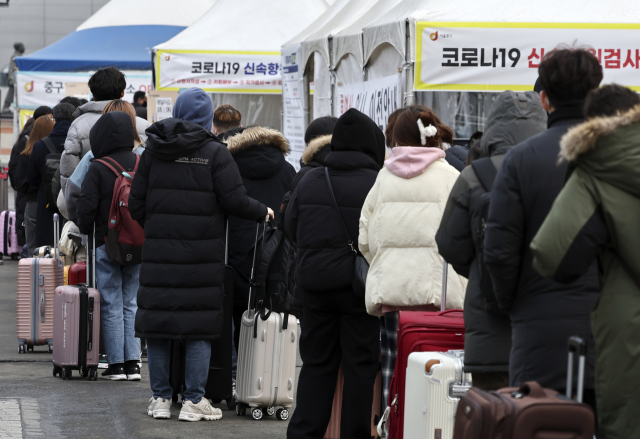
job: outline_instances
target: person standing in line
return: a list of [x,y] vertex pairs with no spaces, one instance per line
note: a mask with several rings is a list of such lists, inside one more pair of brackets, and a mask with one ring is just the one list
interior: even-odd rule
[[147,120],[147,98],[145,92],[139,90],[134,93],[133,100],[133,108],[134,106],[136,116],[144,120]]
[[[68,216],[74,216],[73,212],[68,212],[65,201],[66,188],[68,180],[86,153],[91,150],[90,139],[90,131],[92,127],[101,116],[105,107],[110,101],[123,98],[126,85],[126,77],[121,71],[114,67],[98,69],[87,82],[93,97],[91,101],[77,108],[73,114],[74,119],[69,129],[60,163],[60,180],[62,189],[61,194],[58,198],[58,207],[61,212],[67,212]],[[145,119],[137,119],[138,134],[143,143],[146,139],[143,128],[149,125]]]
[[30,157],[35,143],[48,136],[53,130],[55,124],[51,115],[45,115],[38,118],[33,125],[33,128],[26,143],[24,150],[21,152],[16,172],[17,190],[21,191],[26,194],[27,200],[25,208],[25,235],[28,252],[28,257],[32,257],[35,252],[36,247],[36,223],[38,207],[38,196],[40,183],[32,186],[29,182],[28,177]]
[[584,122],[583,105],[588,93],[599,86],[603,76],[601,64],[594,55],[583,49],[559,49],[548,53],[540,64],[538,71],[542,89],[540,97],[543,108],[548,112],[547,130],[515,146],[507,153],[499,170],[493,186],[484,242],[484,255],[499,307],[509,314],[512,328],[512,345],[509,367],[510,385],[516,387],[527,381],[536,381],[542,386],[562,391],[566,386],[567,339],[571,336],[579,336],[589,343],[586,368],[585,401],[595,406],[593,387],[595,349],[590,323],[590,312],[600,294],[597,263],[593,263],[583,276],[568,284],[560,284],[544,278],[534,270],[530,243],[545,219],[562,187],[567,169],[567,163],[558,164],[560,140],[570,128]]
[[602,292],[591,314],[591,321],[596,343],[596,391],[599,430],[597,438],[618,439],[640,437],[640,412],[635,391],[640,384],[636,371],[640,366],[639,316],[640,312],[640,259],[637,243],[640,239],[640,230],[637,226],[640,212],[640,96],[630,89],[616,85],[606,85],[590,92],[585,103],[587,122],[572,129],[563,137],[561,144],[562,161],[569,161],[569,172],[564,186],[547,217],[531,244],[534,269],[547,278],[560,282],[570,282],[579,277],[598,259]]
[[[444,139],[452,137],[452,130],[441,122],[432,110],[422,106],[409,106],[397,116],[392,133],[392,149],[365,201],[360,218],[358,243],[360,250],[370,265],[367,278],[365,302],[368,314],[380,317],[383,388],[385,406],[389,404],[389,387],[396,363],[399,310],[439,311],[441,302],[443,261],[438,252],[434,238],[445,208],[447,197],[460,173],[445,160]],[[462,309],[467,281],[449,266],[448,281],[447,309]]]
[[[43,139],[33,144],[33,149],[29,157],[29,161],[27,175],[27,180],[30,186],[39,187],[37,203],[36,226],[36,235],[35,246],[37,247],[54,245],[53,219],[54,213],[59,213],[57,205],[49,205],[47,202],[47,195],[45,191],[46,185],[44,181],[46,162],[46,158],[51,152]],[[70,126],[73,119],[72,115],[75,109],[72,104],[64,103],[60,103],[53,108],[53,118],[55,122],[53,129],[47,137],[57,152],[62,153],[65,140]]]
[[[252,126],[252,127],[232,129],[226,132],[228,136],[225,141],[242,177],[242,182],[248,196],[268,206],[279,206],[295,175],[295,168],[285,159],[289,152],[289,143],[279,131],[264,127]],[[229,264],[235,269],[234,284],[234,308],[233,312],[234,330],[234,341],[237,353],[243,313],[248,307],[251,271],[252,251],[255,241],[255,221],[232,217],[228,219],[229,229]],[[276,220],[280,218],[279,211]]]
[[447,262],[457,267],[465,267],[469,281],[464,302],[465,344],[464,369],[473,376],[473,386],[488,391],[509,386],[509,359],[511,348],[511,323],[507,314],[496,307],[493,288],[482,263],[483,234],[481,228],[485,205],[483,201],[490,194],[483,184],[489,184],[477,175],[475,166],[487,166],[494,177],[507,153],[512,147],[545,130],[547,118],[537,93],[507,91],[500,94],[492,104],[487,118],[485,134],[476,143],[481,152],[481,161],[463,170],[451,191],[436,237],[439,252]]
[[[371,408],[373,401],[373,387],[379,364],[380,334],[378,318],[367,314],[363,297],[356,295],[352,287],[355,259],[349,240],[357,249],[358,233],[358,222],[365,199],[384,163],[385,152],[384,135],[374,121],[356,109],[350,109],[340,117],[335,127],[331,143],[331,152],[325,158],[326,167],[319,167],[308,172],[294,191],[285,212],[285,231],[297,246],[295,276],[297,285],[303,293],[303,309],[304,319],[301,326],[300,353],[303,363],[298,385],[296,409],[287,429],[287,438],[322,438],[328,426],[339,369],[341,365],[344,376],[341,434],[344,438],[369,439],[371,434]],[[330,190],[332,190],[339,208],[337,212]],[[341,221],[345,223],[349,236],[345,234]],[[331,185],[327,181],[327,171]]]
[[[95,260],[96,282],[101,295],[101,324],[107,357],[108,367],[100,377],[104,379],[118,381],[136,381],[142,379],[138,363],[140,359],[140,342],[134,335],[134,321],[137,308],[136,297],[139,284],[140,264],[123,266],[114,261],[108,256],[105,243],[108,232],[109,216],[113,198],[116,175],[105,164],[94,161],[90,165],[82,185],[77,205],[77,225],[81,233],[91,237],[95,233],[96,256]],[[104,114],[93,126],[90,132],[91,150],[95,159],[109,158],[115,160],[126,172],[134,171],[137,155],[132,152],[135,134],[130,115],[116,111]]]
[[241,123],[242,121],[242,115],[236,108],[229,104],[225,104],[217,108],[214,113],[213,126],[213,134],[217,136],[221,140],[225,142],[226,138],[238,132],[242,127]]
[[146,339],[150,382],[152,394],[146,413],[154,418],[170,418],[173,390],[170,385],[171,340],[184,340],[186,348],[184,401],[179,418],[184,421],[215,420],[222,418],[222,412],[212,406],[204,396],[211,355],[210,340],[219,337],[222,329],[225,235],[225,216],[230,215],[258,222],[274,216],[271,209],[246,195],[241,176],[230,152],[211,132],[214,111],[210,96],[202,89],[190,88],[179,95],[173,108],[173,118],[158,121],[147,130],[148,141],[132,186],[129,202],[130,216],[141,224],[145,233],[135,326],[136,336]]

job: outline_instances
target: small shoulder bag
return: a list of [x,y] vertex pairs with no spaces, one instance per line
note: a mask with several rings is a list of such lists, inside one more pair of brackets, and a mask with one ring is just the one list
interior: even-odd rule
[[333,204],[342,225],[345,234],[348,240],[347,242],[349,247],[355,258],[354,271],[352,279],[352,288],[356,295],[362,298],[365,296],[365,289],[367,276],[369,268],[369,264],[365,258],[354,245],[353,241],[350,236],[339,209],[332,187],[327,166],[324,169],[326,179]]

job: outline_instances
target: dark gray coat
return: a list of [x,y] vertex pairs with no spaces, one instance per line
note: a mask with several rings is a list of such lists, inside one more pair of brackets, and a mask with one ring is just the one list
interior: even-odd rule
[[[482,250],[479,244],[481,236],[474,220],[481,207],[481,196],[486,193],[473,168],[469,166],[462,171],[451,192],[436,239],[440,253],[447,261],[469,278],[464,304],[465,334],[465,371],[470,373],[505,372],[509,371],[509,359],[511,347],[511,325],[508,315],[500,316],[490,314],[485,309],[485,300],[481,291],[481,278],[480,259]],[[525,93],[505,92],[500,95],[492,105],[487,122],[487,128],[481,141],[482,157],[490,157],[497,170],[501,165],[506,153],[511,147],[544,130],[546,125],[546,116],[536,93],[530,92]]]
[[567,353],[567,338],[576,334],[589,342],[586,387],[593,388],[594,346],[590,322],[590,314],[600,289],[596,262],[580,279],[568,284],[560,284],[544,278],[532,268],[533,257],[530,244],[546,217],[563,185],[567,168],[566,162],[558,164],[560,138],[572,127],[583,121],[581,107],[556,109],[549,117],[547,130],[521,143],[508,152],[499,171],[494,186],[484,242],[485,260],[491,276],[497,300],[501,308],[509,312],[512,324],[512,350],[510,358],[510,384],[517,387],[524,382],[534,380],[544,387],[563,389],[566,385]]

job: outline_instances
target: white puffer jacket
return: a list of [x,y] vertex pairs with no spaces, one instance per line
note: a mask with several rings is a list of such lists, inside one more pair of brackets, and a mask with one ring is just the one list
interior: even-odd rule
[[[438,252],[435,236],[441,221],[450,191],[460,173],[445,161],[445,153],[441,149],[424,147],[394,147],[391,153],[367,197],[361,213],[358,243],[361,251],[370,264],[366,286],[366,306],[369,314],[380,315],[382,306],[396,308],[430,305],[440,306],[442,286],[443,259]],[[462,309],[467,284],[467,280],[448,267],[447,309]]]

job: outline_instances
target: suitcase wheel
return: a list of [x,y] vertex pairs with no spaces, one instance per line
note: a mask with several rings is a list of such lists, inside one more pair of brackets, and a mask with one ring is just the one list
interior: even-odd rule
[[272,416],[274,415],[276,411],[275,407],[270,407],[266,408],[263,408],[262,411],[264,416]]
[[254,420],[258,420],[262,419],[263,415],[263,409],[258,408],[254,408],[251,413]]
[[246,406],[242,403],[237,403],[236,406],[236,412],[237,416],[245,416],[246,414]]
[[227,406],[228,410],[233,411],[237,409],[237,404],[235,398],[236,397],[232,397],[228,399],[227,400]]
[[53,347],[52,345],[48,345],[48,353],[53,353]]
[[66,367],[62,368],[61,369],[61,376],[63,380],[69,379],[70,381],[72,378],[72,372],[70,368]]
[[56,377],[58,375],[62,376],[62,368],[54,365],[53,370],[53,377]]
[[288,410],[284,408],[281,408],[276,411],[276,417],[278,420],[285,421],[289,418],[289,412]]
[[25,345],[21,344],[19,346],[19,353],[25,353]]
[[34,350],[34,349],[33,345],[27,345],[27,352],[29,351],[33,352]]

